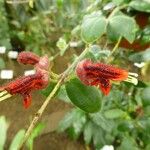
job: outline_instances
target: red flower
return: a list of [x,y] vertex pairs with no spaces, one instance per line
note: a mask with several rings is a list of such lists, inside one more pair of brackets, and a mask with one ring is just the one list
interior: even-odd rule
[[19,53],[17,60],[18,62],[26,65],[27,64],[35,65],[36,64],[39,62],[40,57],[35,54],[31,52],[23,52]]
[[[76,73],[77,75],[80,79],[85,85],[93,86],[99,86],[99,87],[105,95],[108,95],[110,91],[111,87],[111,80],[114,81],[122,81],[127,79],[128,77],[128,71],[119,68],[113,67],[113,66],[101,63],[94,63],[90,61],[92,60],[84,60],[80,62],[79,62],[76,68]],[[130,79],[131,81],[131,78]]]
[[[18,61],[24,64],[30,64],[35,65],[35,67],[36,73],[32,75],[25,76],[18,78],[15,80],[7,84],[6,86],[2,87],[1,86],[1,91],[3,90],[7,91],[7,93],[8,93],[12,95],[19,94],[21,94],[23,97],[24,107],[27,108],[28,108],[31,103],[31,91],[36,90],[42,89],[46,87],[48,85],[49,79],[49,74],[48,70],[49,66],[49,61],[47,56],[41,57],[41,58],[34,54],[29,52],[23,52],[18,55]],[[5,95],[6,93],[6,92],[3,92]],[[4,94],[0,94],[2,95]]]

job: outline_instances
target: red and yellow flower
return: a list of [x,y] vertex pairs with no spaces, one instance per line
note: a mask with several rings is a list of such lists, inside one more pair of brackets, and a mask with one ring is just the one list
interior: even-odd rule
[[97,86],[101,89],[104,94],[104,95],[108,95],[110,91],[111,87],[111,81],[124,81],[133,82],[131,83],[137,84],[137,79],[132,76],[137,76],[137,74],[131,73],[123,69],[118,68],[113,66],[101,63],[94,63],[90,60],[85,59],[78,63],[77,67],[76,68],[76,73],[80,80],[86,85],[93,86]]

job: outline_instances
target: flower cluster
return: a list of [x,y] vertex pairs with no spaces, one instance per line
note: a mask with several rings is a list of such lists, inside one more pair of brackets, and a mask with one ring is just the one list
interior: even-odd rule
[[18,62],[26,65],[29,64],[34,66],[35,70],[35,74],[31,75],[25,76],[20,77],[4,86],[0,88],[0,92],[1,90],[0,96],[4,96],[0,98],[0,101],[5,99],[13,95],[17,94],[21,94],[23,97],[23,99],[24,107],[27,108],[30,106],[31,102],[31,91],[45,88],[48,84],[49,80],[49,71],[48,71],[50,64],[47,56],[41,57],[38,56],[30,52],[21,52],[18,56],[17,60]]
[[123,69],[118,68],[113,66],[101,63],[94,63],[90,60],[85,59],[78,63],[77,67],[76,68],[76,73],[80,80],[86,85],[93,86],[97,86],[101,89],[104,94],[104,95],[108,95],[110,91],[111,87],[111,81],[125,81],[123,80],[137,84],[137,79],[131,76],[137,76],[137,74],[131,73]]

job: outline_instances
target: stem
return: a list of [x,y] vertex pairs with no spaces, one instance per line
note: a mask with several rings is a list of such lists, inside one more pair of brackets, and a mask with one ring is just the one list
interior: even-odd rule
[[122,37],[120,36],[112,51],[111,52],[111,53],[108,58],[108,62],[112,61],[110,60],[111,56],[115,53],[121,41]]
[[52,91],[46,99],[40,108],[35,115],[25,134],[23,139],[19,147],[20,150],[22,150],[24,147],[27,140],[32,132],[34,128],[38,122],[40,118],[45,110],[49,103],[52,99],[59,88],[64,81],[67,76],[68,78],[68,76],[72,71],[80,60],[84,57],[88,50],[88,48],[86,48],[80,55],[72,64],[62,75],[58,82]]
[[117,49],[121,41],[122,37],[119,37],[119,38],[111,53],[110,56],[114,54],[114,53]]

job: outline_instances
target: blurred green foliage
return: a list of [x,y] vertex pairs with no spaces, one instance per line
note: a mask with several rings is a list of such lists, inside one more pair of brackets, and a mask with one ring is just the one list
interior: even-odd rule
[[[149,22],[143,27],[140,26],[135,19],[137,14],[142,12],[149,15],[150,9],[150,4],[148,0],[133,0],[74,0],[37,0],[24,3],[17,3],[17,1],[1,0],[0,3],[0,45],[6,46],[8,50],[11,49],[20,51],[23,50],[32,51],[40,55],[47,54],[53,58],[58,55],[63,56],[67,50],[71,49],[70,42],[75,42],[74,45],[76,53],[80,52],[84,46],[89,45],[89,52],[86,57],[96,61],[106,62],[111,53],[112,45],[121,37],[131,43],[138,40],[144,44],[150,42],[150,31]],[[113,84],[113,88],[109,96],[105,97],[94,87],[87,87],[76,81],[78,79],[72,79],[60,88],[56,96],[58,98],[77,106],[70,111],[60,123],[59,131],[67,131],[70,136],[74,139],[78,139],[82,134],[86,145],[92,144],[96,150],[100,150],[105,145],[114,145],[115,149],[120,150],[150,150],[150,83],[146,80],[142,81],[141,80],[137,86],[125,83],[118,85]],[[150,49],[140,52],[130,50],[126,50],[122,48],[118,48],[118,50],[112,57],[112,64],[118,65],[138,73],[141,79],[142,80],[149,75],[147,71],[150,64]],[[6,141],[6,135],[8,124],[4,117],[0,117],[0,126],[2,130],[0,130],[0,149],[3,149]],[[33,132],[27,143],[28,149],[33,149],[33,141],[35,137],[37,137],[43,128],[43,125],[39,125]],[[13,139],[10,149],[18,146],[24,134],[24,130],[20,130]],[[48,87],[41,92],[47,97],[57,83],[50,83]],[[132,65],[135,63],[143,63],[146,65],[138,68]],[[5,66],[3,59],[0,59],[0,69],[4,68]]]
[[[5,143],[6,143],[7,135],[7,130],[9,126],[8,120],[7,122],[6,119],[4,116],[1,116],[0,119],[0,130],[1,128],[0,133],[0,150],[4,150],[6,146]],[[9,149],[7,145],[7,149],[12,150],[18,150],[19,147],[25,134],[25,130],[24,129],[20,129],[16,134],[12,140],[12,141],[9,147]],[[41,123],[37,125],[36,128],[35,128],[27,141],[27,144],[26,144],[29,149],[29,150],[33,150],[33,140],[40,134],[44,127],[44,124]]]

